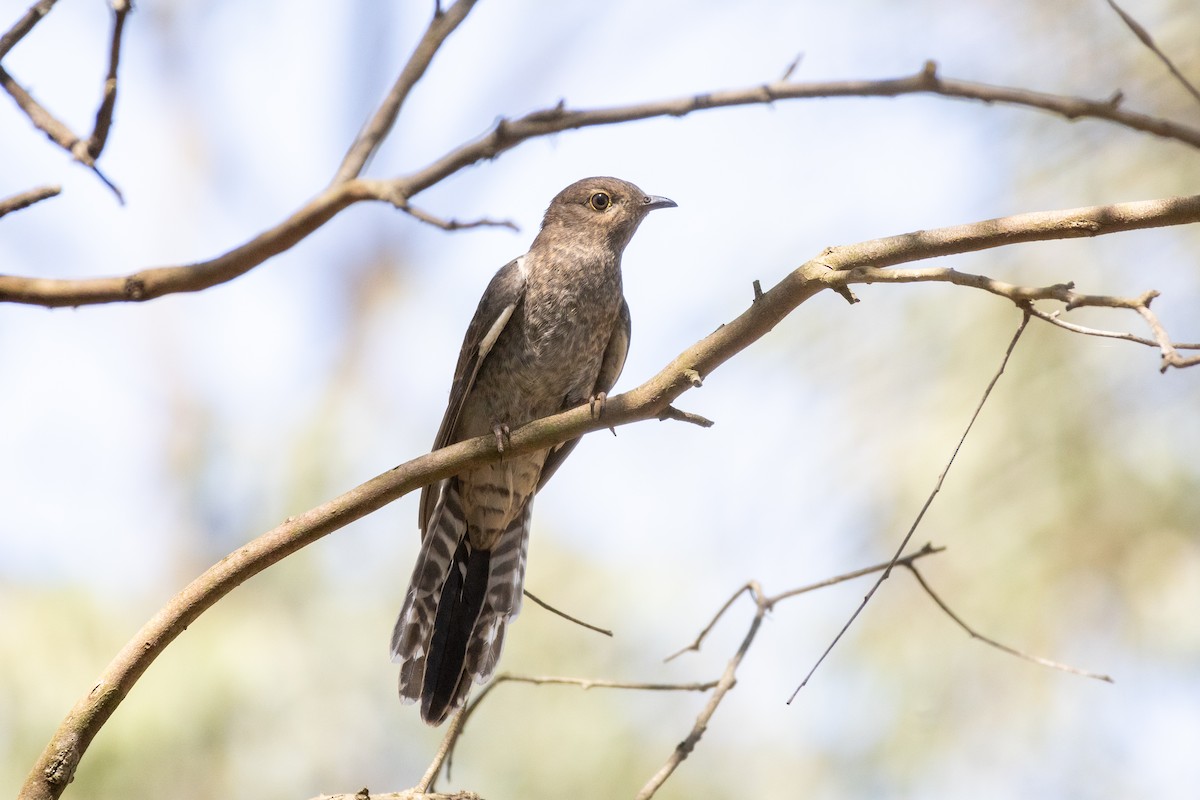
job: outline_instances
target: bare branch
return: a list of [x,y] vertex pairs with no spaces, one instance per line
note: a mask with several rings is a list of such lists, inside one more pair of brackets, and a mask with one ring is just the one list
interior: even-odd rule
[[434,16],[389,93],[370,121],[364,127],[346,154],[333,179],[333,183],[340,183],[359,176],[370,158],[391,129],[404,102],[411,90],[426,72],[436,54],[446,39],[467,16],[477,0],[459,0],[446,11],[438,3]]
[[0,37],[0,60],[25,36],[50,12],[57,0],[38,0],[11,28]]
[[5,89],[38,129],[43,131],[50,139],[72,155],[74,159],[85,165],[123,202],[123,198],[119,190],[98,168],[88,150],[87,143],[74,134],[68,127],[57,119],[30,95],[4,68],[0,66],[0,86]]
[[996,384],[1002,375],[1015,348],[1029,321],[1030,314],[1025,312],[996,372],[985,389],[981,398],[935,485],[900,544],[891,562],[874,583],[854,612],[811,668],[786,702],[791,703],[802,688],[806,685],[817,669],[841,639],[861,613],[882,584],[890,575],[894,566],[899,563],[902,554],[941,488],[959,452]]
[[359,179],[340,184],[327,190],[283,222],[265,231],[239,247],[213,259],[189,265],[152,268],[128,276],[72,280],[0,276],[0,301],[20,302],[53,307],[75,306],[127,301],[144,301],[172,293],[200,291],[238,277],[269,258],[289,249],[346,207],[362,199],[377,199],[374,191]]
[[[787,599],[888,569],[901,564],[906,565],[926,556],[943,552],[945,548],[926,543],[921,549],[892,562],[892,560],[838,575],[824,580],[785,591],[775,595],[765,597],[763,601],[769,612],[777,604]],[[725,603],[692,643],[684,647],[667,657],[664,661],[668,662],[687,652],[698,652],[704,640],[724,614],[741,595],[747,592],[752,592],[753,586],[749,583],[739,588]]]
[[560,617],[591,631],[599,633],[611,638],[613,635],[613,631],[593,625],[568,614],[552,606],[531,593],[527,590],[523,590],[524,596],[528,598],[541,607]]
[[1135,35],[1166,67],[1171,74],[1196,100],[1200,102],[1200,91],[1182,74],[1171,60],[1157,45],[1148,31],[1113,0],[1106,0],[1110,6]]
[[685,422],[705,428],[711,427],[715,424],[712,420],[695,413],[683,411],[669,405],[659,414],[658,419],[662,421],[672,420]]
[[414,218],[420,221],[450,232],[481,227],[504,227],[516,232],[520,231],[519,225],[510,220],[496,220],[485,218],[464,222],[454,219],[442,219],[404,201],[397,206]]
[[[586,405],[514,429],[504,451],[505,458],[537,451],[590,432],[658,417],[669,404],[729,359],[766,334],[797,307],[822,290],[845,284],[848,270],[1004,245],[1014,242],[1097,234],[1195,221],[1200,217],[1200,196],[1013,217],[949,229],[934,230],[826,250],[819,259],[804,264],[749,304],[748,310],[682,352],[653,378],[631,391],[606,400],[604,417],[598,420]],[[119,653],[90,690],[68,714],[38,760],[23,789],[22,800],[53,800],[63,791],[91,740],[150,664],[186,626],[242,582],[303,547],[419,487],[460,473],[465,469],[498,460],[494,436],[488,435],[456,444],[412,460],[261,535],[213,566],[172,599]],[[371,193],[370,183],[357,179],[334,186],[308,206],[302,220],[272,229],[248,245],[274,255],[363,194]],[[190,268],[177,268],[153,279],[167,282],[151,286],[159,295],[173,289],[169,281],[194,281]],[[247,259],[228,255],[204,268],[230,270],[245,266]],[[0,291],[11,291],[15,279],[0,277]],[[45,287],[26,287],[44,295]],[[210,284],[220,282],[209,272]]]
[[[1043,287],[1022,287],[996,280],[989,277],[960,272],[950,268],[905,269],[901,270],[866,268],[851,269],[846,277],[847,283],[885,283],[944,282],[983,290],[1007,298],[1031,315],[1071,331],[1091,335],[1122,339],[1160,348],[1163,358],[1161,371],[1165,372],[1170,367],[1182,368],[1196,364],[1198,360],[1178,356],[1178,349],[1200,349],[1200,344],[1174,344],[1157,318],[1149,309],[1150,302],[1159,294],[1152,290],[1135,297],[1083,294],[1074,291],[1074,283],[1057,284]],[[1147,322],[1156,338],[1152,340],[1130,334],[1101,331],[1071,324],[1058,319],[1056,315],[1037,310],[1033,303],[1040,300],[1051,300],[1064,303],[1067,311],[1083,307],[1098,307],[1136,310]]]
[[915,565],[910,562],[903,565],[910,571],[927,594],[947,616],[972,637],[1006,653],[1037,664],[1073,674],[1110,683],[1114,682],[1110,676],[1084,670],[1020,651],[981,634],[974,630],[952,611],[948,606],[931,588]]
[[[1084,335],[1125,340],[1152,347],[1160,346],[1156,341],[1124,332],[1095,329],[1064,321],[1060,317],[1060,310],[1050,313],[1044,312],[1030,305],[1029,310],[1032,316],[1068,331]],[[1200,343],[1177,343],[1173,345],[1177,349],[1200,349]]]
[[426,168],[403,179],[408,197],[475,162],[492,159],[527,140],[568,130],[668,116],[680,117],[709,109],[768,104],[784,100],[842,97],[894,97],[913,94],[933,94],[947,97],[1021,106],[1057,114],[1071,121],[1083,118],[1101,119],[1129,128],[1200,147],[1200,128],[1144,114],[1123,111],[1113,99],[1098,101],[1013,88],[941,78],[933,62],[929,62],[915,75],[894,79],[803,83],[783,81],[638,104],[587,110],[570,110],[562,103],[512,120],[501,119],[493,129],[475,141],[456,148]]
[[130,0],[113,0],[112,7],[114,14],[114,21],[110,47],[109,67],[104,84],[102,100],[96,115],[94,127],[86,145],[88,154],[94,159],[99,157],[104,149],[111,126],[117,94],[117,75],[122,37],[126,16],[132,8]]
[[[197,291],[238,276],[297,243],[352,203],[367,200],[385,201],[403,209],[415,195],[464,168],[489,159],[528,140],[567,130],[665,116],[683,116],[700,110],[821,97],[892,97],[907,94],[929,93],[990,103],[1009,103],[1054,112],[1071,119],[1093,117],[1200,147],[1200,129],[1148,116],[1121,111],[1114,104],[939,78],[931,67],[914,76],[892,80],[810,83],[781,82],[649,103],[602,109],[571,111],[561,104],[514,120],[501,120],[491,131],[475,141],[459,147],[414,174],[386,181],[348,180],[343,183],[355,187],[349,193],[338,191],[342,184],[330,187],[273,229],[216,258],[190,265],[152,268],[123,277],[76,280],[31,279],[0,275],[0,300],[50,306],[74,306],[150,299],[174,292]],[[1066,220],[1023,215],[995,220],[991,223],[1019,228],[1007,231],[1018,241],[1098,235],[1102,233],[1196,221],[1199,198],[1152,201],[1172,206],[1173,214],[1131,203],[1077,210],[1086,218]],[[945,241],[940,255],[998,246],[1004,242],[1004,230],[977,230],[977,244],[959,250]],[[840,266],[885,266],[915,259],[902,255],[910,250],[880,239],[882,248],[896,253],[893,261],[868,260]],[[281,231],[299,232],[282,248],[275,247]],[[922,240],[927,232],[907,234],[912,246],[937,243]],[[1046,225],[1059,225],[1053,233],[1043,230]],[[953,237],[952,228],[940,231]]]
[[46,199],[56,196],[61,193],[61,186],[46,186],[29,190],[0,200],[0,217],[27,207]]
[[1169,336],[1154,313],[1150,310],[1150,302],[1159,294],[1155,292],[1147,292],[1136,307],[1139,314],[1144,318],[1151,329],[1162,354],[1162,360],[1160,371],[1165,373],[1169,367],[1183,368],[1200,364],[1200,356],[1186,358],[1179,355],[1177,346],[1172,344]]
[[723,616],[742,595],[746,593],[754,594],[755,583],[749,582],[738,589],[722,606],[693,642],[668,656],[664,659],[664,663],[669,662],[687,652],[698,652],[704,640]]
[[632,682],[553,676],[528,676],[509,673],[500,673],[484,688],[476,698],[457,713],[426,773],[415,788],[422,792],[433,785],[443,765],[451,756],[462,734],[467,720],[494,688],[505,683],[522,683],[534,685],[559,685],[574,686],[587,690],[595,688],[648,691],[675,691],[706,692],[719,685],[719,681],[679,683]]
[[372,793],[365,788],[354,794],[322,795],[312,800],[484,800],[481,796],[473,792],[467,791],[448,793],[428,793],[419,791],[415,789],[398,792]]
[[636,800],[647,800],[653,796],[700,741],[716,709],[736,683],[736,672],[754,640],[767,610],[764,596],[757,582],[752,581],[748,587],[756,603],[756,611],[749,628],[736,652],[728,662],[707,703],[697,716],[692,728],[687,735],[675,748],[662,767],[642,788],[636,796]]

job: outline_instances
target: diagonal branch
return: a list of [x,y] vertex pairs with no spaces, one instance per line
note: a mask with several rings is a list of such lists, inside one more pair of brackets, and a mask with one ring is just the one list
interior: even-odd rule
[[1148,31],[1113,0],[1107,0],[1108,4],[1142,43],[1146,47],[1161,61],[1171,74],[1196,100],[1200,102],[1200,92],[1182,73],[1165,53],[1158,46]]
[[442,9],[440,3],[436,5],[434,17],[387,96],[373,117],[364,127],[346,154],[333,179],[334,184],[357,178],[394,124],[400,110],[410,91],[426,72],[436,54],[446,39],[467,16],[477,0],[459,0],[447,10]]
[[[962,620],[929,585],[920,570],[909,560],[902,565],[909,570],[920,586],[939,608],[957,625],[971,637],[1003,652],[1042,666],[1109,683],[1115,682],[1109,675],[1092,672],[1024,652],[979,633]],[[897,566],[901,565],[898,561]]]
[[[512,432],[503,456],[510,457],[541,450],[593,431],[658,418],[668,406],[725,362],[765,335],[794,310],[822,290],[846,285],[849,270],[880,264],[893,264],[1024,241],[1110,233],[1141,228],[1200,221],[1200,196],[1018,216],[946,229],[938,229],[829,249],[784,277],[777,285],[753,299],[743,313],[682,352],[651,379],[635,389],[607,399],[603,418],[595,418],[586,405],[524,425]],[[193,621],[237,586],[289,555],[415,489],[500,458],[494,436],[488,435],[456,444],[413,459],[301,515],[289,519],[227,556],[182,590],[124,646],[89,691],[67,715],[34,766],[20,795],[23,800],[52,800],[61,794],[94,736],[153,661]],[[357,179],[327,190],[347,206],[364,182]],[[310,224],[331,213],[327,202],[313,202],[310,212]],[[282,248],[299,230],[273,231],[272,247]]]
[[105,146],[112,123],[117,94],[117,73],[120,57],[122,38],[126,17],[132,8],[131,0],[113,0],[112,5],[114,16],[113,30],[111,39],[108,71],[105,79],[102,100],[97,112],[93,129],[86,145],[88,154],[94,159],[100,156]]
[[43,200],[51,198],[61,193],[61,186],[44,186],[22,192],[0,200],[0,217],[25,208]]
[[2,67],[0,67],[0,87],[7,91],[34,126],[45,133],[52,141],[71,154],[73,158],[91,170],[121,200],[121,193],[117,188],[98,168],[88,150],[87,142],[81,139],[63,123],[56,118],[42,105]]
[[11,28],[0,37],[0,61],[25,36],[50,12],[58,0],[38,0]]
[[[933,94],[990,103],[1003,103],[1054,112],[1068,119],[1091,118],[1106,120],[1130,129],[1147,132],[1200,148],[1200,129],[1120,109],[1117,104],[941,78],[931,64],[914,76],[889,80],[804,83],[785,81],[619,107],[571,111],[562,104],[512,120],[501,120],[488,134],[457,148],[411,175],[384,181],[356,179],[337,182],[273,228],[215,258],[188,265],[157,267],[124,276],[74,280],[0,276],[0,302],[16,302],[55,307],[147,300],[172,293],[198,291],[235,278],[299,242],[352,203],[369,200],[387,202],[412,214],[410,198],[461,170],[494,157],[529,140],[569,130],[661,117],[676,117],[718,108],[769,104],[784,100],[838,97],[893,97],[912,94]],[[1096,235],[1100,233],[1196,221],[1195,208],[1180,200],[1155,202],[1172,203],[1176,218],[1138,222],[1156,211],[1127,204],[1106,207],[1113,216],[1086,218],[1094,209],[1080,209],[1081,217],[1072,231],[1070,221],[1049,217],[1040,224],[1033,214],[994,220],[996,225],[1020,228],[1014,241]],[[906,260],[895,244],[882,239],[882,247],[902,257],[887,263],[864,261],[856,265],[886,266]],[[1001,231],[980,230],[978,249],[994,246]],[[930,244],[922,232],[907,235],[914,245]],[[437,218],[423,211],[417,217],[432,223]],[[1058,226],[1052,231],[1038,232],[1039,224]],[[947,249],[943,255],[964,250]],[[953,229],[942,229],[953,237]]]

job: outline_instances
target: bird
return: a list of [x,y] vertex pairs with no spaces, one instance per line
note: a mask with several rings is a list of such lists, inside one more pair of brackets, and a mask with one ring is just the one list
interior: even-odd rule
[[[666,197],[646,194],[634,184],[611,177],[591,177],[570,184],[552,199],[528,252],[505,265],[491,278],[466,331],[434,449],[479,436],[494,435],[501,453],[510,430],[536,419],[585,404],[602,415],[605,399],[625,366],[632,324],[622,289],[621,256],[640,224],[651,211],[678,205]],[[467,471],[423,488],[419,505],[420,548],[391,642],[392,660],[400,663],[399,696],[404,703],[419,703],[423,721],[436,726],[463,705],[472,683],[485,683],[495,671],[508,624],[520,611],[534,497],[579,442],[575,439],[549,449],[511,457]]]

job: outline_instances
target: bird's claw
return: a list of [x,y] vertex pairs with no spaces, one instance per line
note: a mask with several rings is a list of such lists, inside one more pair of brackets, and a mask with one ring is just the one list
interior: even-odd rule
[[505,442],[511,440],[510,429],[507,424],[500,423],[496,423],[492,429],[496,439],[496,444],[498,452],[503,453],[505,448]]
[[589,412],[592,417],[597,418],[602,417],[606,403],[607,396],[606,392],[600,392],[591,396],[589,400]]

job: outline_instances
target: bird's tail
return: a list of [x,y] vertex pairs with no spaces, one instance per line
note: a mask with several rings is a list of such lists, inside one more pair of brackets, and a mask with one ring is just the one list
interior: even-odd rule
[[421,717],[433,726],[442,723],[452,710],[462,705],[472,681],[482,683],[492,676],[501,651],[506,623],[520,611],[527,550],[532,496],[489,551],[471,545],[462,508],[457,478],[445,483],[424,538],[406,597],[394,630],[391,646],[393,660],[400,662],[399,693],[403,702],[421,701]]

